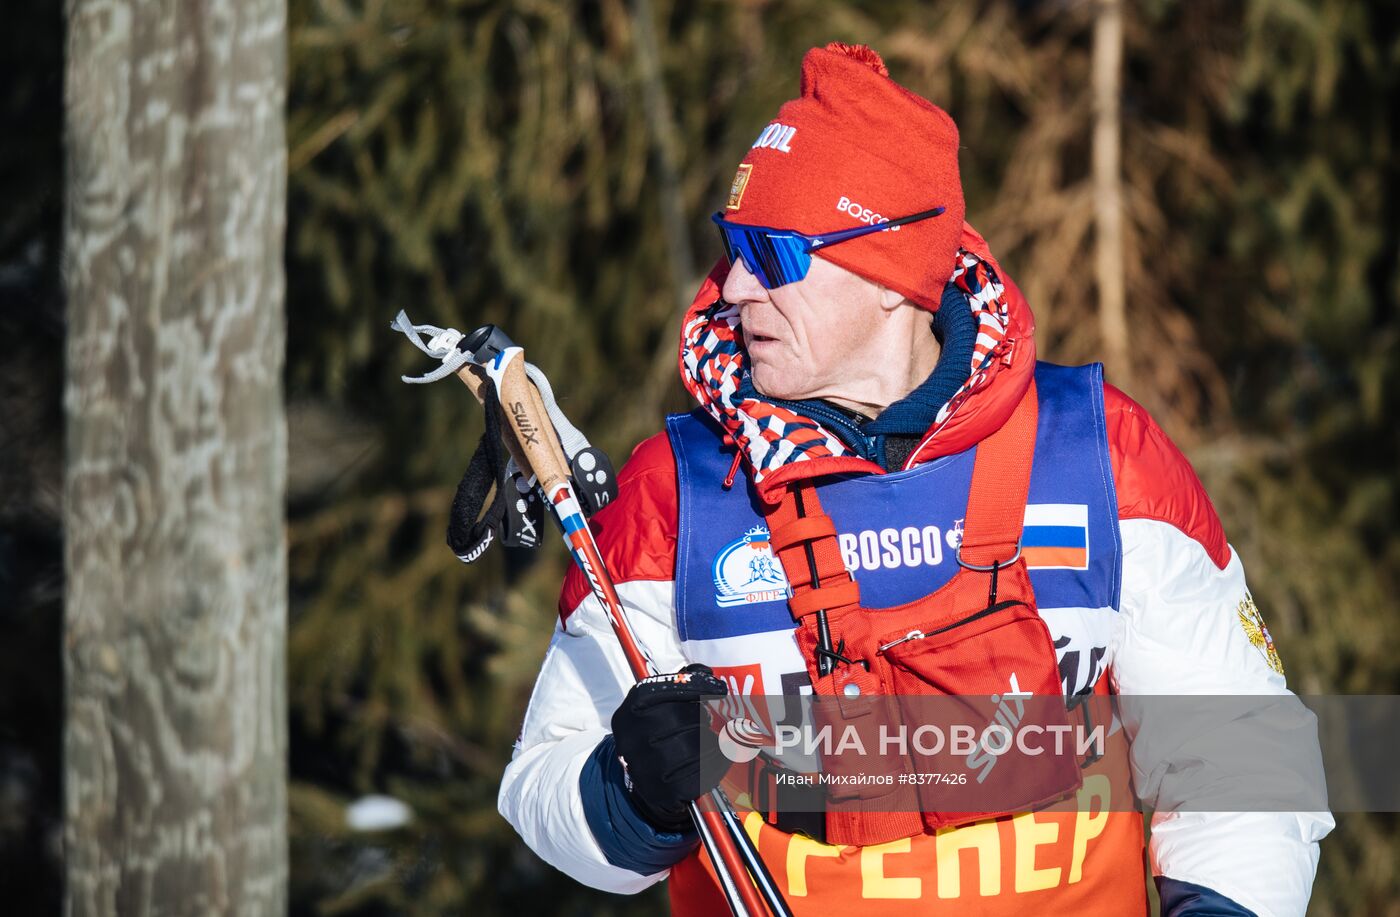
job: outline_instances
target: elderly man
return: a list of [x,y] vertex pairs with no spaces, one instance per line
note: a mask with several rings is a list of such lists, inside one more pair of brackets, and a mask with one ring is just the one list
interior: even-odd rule
[[[620,475],[620,497],[594,520],[598,539],[632,622],[659,671],[681,674],[632,687],[599,605],[575,570],[563,586],[561,617],[500,792],[500,810],[541,857],[589,886],[630,894],[669,876],[675,913],[716,914],[724,908],[684,807],[701,788],[699,702],[727,693],[845,697],[894,693],[987,695],[1006,690],[1069,697],[1146,694],[1287,694],[1281,665],[1247,591],[1242,567],[1190,465],[1141,408],[1102,380],[1099,368],[1038,364],[1030,308],[964,218],[956,126],[945,112],[894,82],[870,48],[833,44],[806,54],[799,97],[783,106],[740,165],[717,223],[728,255],[704,284],[685,319],[679,358],[682,380],[700,406],[639,446]],[[796,914],[871,912],[898,914],[1142,913],[1147,909],[1142,816],[1108,801],[1106,786],[1134,783],[1146,797],[1172,763],[1125,748],[1115,774],[1104,760],[1046,780],[1040,798],[1073,795],[1070,811],[1002,812],[969,821],[932,810],[878,814],[885,801],[823,816],[783,811],[780,793],[751,821],[758,847]],[[1303,914],[1328,815],[1157,811],[1149,861],[1168,915]]]

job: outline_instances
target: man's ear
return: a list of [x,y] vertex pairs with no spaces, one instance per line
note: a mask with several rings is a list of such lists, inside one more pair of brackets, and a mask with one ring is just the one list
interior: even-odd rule
[[880,302],[882,310],[888,313],[892,312],[908,301],[902,293],[880,285]]

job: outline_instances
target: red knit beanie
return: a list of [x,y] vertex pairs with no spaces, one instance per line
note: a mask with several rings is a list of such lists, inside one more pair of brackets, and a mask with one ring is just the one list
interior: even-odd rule
[[785,103],[742,161],[731,186],[725,217],[733,222],[819,234],[897,218],[941,206],[947,209],[942,215],[838,244],[818,256],[899,292],[929,311],[937,311],[945,284],[952,273],[965,213],[957,160],[958,130],[950,115],[892,80],[880,56],[867,46],[833,43],[808,51],[803,60],[800,97]]

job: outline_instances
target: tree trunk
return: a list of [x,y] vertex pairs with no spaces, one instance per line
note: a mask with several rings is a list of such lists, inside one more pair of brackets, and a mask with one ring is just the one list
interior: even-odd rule
[[285,174],[285,0],[67,0],[65,278],[68,314],[65,501],[66,631],[65,821],[66,911],[76,915],[275,914],[286,911],[286,568],[283,523],[286,433],[282,404]]
[[1130,388],[1131,369],[1126,319],[1122,189],[1121,184],[1121,122],[1120,107],[1123,39],[1123,19],[1122,0],[1098,0],[1093,33],[1092,66],[1094,125],[1092,143],[1093,178],[1096,213],[1096,266],[1100,329],[1104,350],[1104,359],[1110,375],[1120,387]]

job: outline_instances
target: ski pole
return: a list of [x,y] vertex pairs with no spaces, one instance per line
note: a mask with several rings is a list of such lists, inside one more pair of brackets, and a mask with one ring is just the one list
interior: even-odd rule
[[[482,388],[490,380],[506,421],[502,436],[518,467],[534,476],[560,526],[571,556],[588,580],[592,593],[603,607],[634,677],[639,680],[655,673],[633,633],[569,477],[569,464],[549,412],[527,374],[523,351],[492,326],[483,326],[465,339],[450,329],[433,329],[437,335],[427,348],[416,338],[417,330],[401,312],[393,327],[407,334],[417,347],[442,360],[442,368],[426,376],[404,381],[433,381],[455,373],[480,401],[485,401]],[[690,803],[690,813],[714,867],[728,905],[736,917],[791,917],[791,912],[773,878],[719,788]]]

